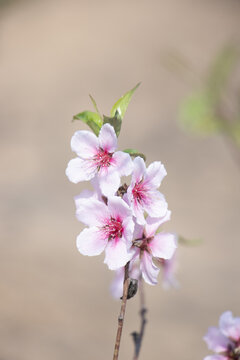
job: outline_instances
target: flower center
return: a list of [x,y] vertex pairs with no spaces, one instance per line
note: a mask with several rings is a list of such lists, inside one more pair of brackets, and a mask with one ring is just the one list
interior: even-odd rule
[[240,358],[240,340],[234,343],[234,345],[229,345],[228,348],[226,355],[227,355],[229,360],[239,360]]
[[99,148],[98,151],[98,152],[94,157],[94,161],[99,170],[101,168],[108,167],[111,163],[112,155],[114,154],[110,153],[106,152],[108,151],[101,149],[103,148]]
[[137,182],[132,190],[132,192],[134,200],[140,203],[145,201],[146,199],[146,188],[144,186],[143,180],[139,181],[141,182]]
[[153,237],[146,237],[144,233],[143,234],[142,238],[137,239],[133,240],[133,245],[139,248],[141,252],[148,251],[146,252],[151,253],[149,246],[149,243],[152,241]]
[[122,223],[120,220],[116,220],[116,219],[111,217],[107,222],[107,223],[103,228],[104,232],[108,238],[108,240],[117,239],[115,238],[120,238],[122,237],[123,229]]

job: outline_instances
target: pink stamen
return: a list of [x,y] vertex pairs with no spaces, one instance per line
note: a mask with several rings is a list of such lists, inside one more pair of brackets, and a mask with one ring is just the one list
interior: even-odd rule
[[107,151],[102,149],[103,148],[99,148],[98,151],[98,152],[94,157],[94,162],[96,166],[100,169],[100,168],[109,167],[111,165],[112,153],[108,153]]
[[142,180],[140,182],[136,183],[133,189],[132,188],[132,192],[134,200],[140,203],[145,201],[146,199],[146,189]]
[[122,237],[123,229],[122,222],[111,217],[107,222],[107,223],[103,228],[104,232],[109,240],[113,239],[120,238]]

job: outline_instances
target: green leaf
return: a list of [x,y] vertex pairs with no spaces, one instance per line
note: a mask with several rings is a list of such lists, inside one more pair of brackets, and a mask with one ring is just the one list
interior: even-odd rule
[[101,118],[102,120],[102,117],[99,111],[95,100],[90,93],[89,96],[97,113]]
[[182,236],[179,236],[178,239],[179,244],[190,246],[194,246],[199,245],[202,243],[202,239],[188,239]]
[[146,160],[146,156],[142,153],[141,153],[136,150],[132,149],[127,149],[123,150],[124,152],[130,154],[130,156],[134,157],[134,158],[138,156],[142,157],[145,162]]
[[117,136],[119,136],[121,128],[122,123],[122,119],[119,116],[117,110],[116,113],[114,117],[108,117],[104,115],[103,116],[103,124],[109,123],[109,124],[113,126]]
[[80,120],[87,124],[93,131],[97,136],[102,126],[102,120],[99,114],[89,111],[85,111],[78,114],[73,117],[73,121],[76,120]]
[[116,116],[116,112],[118,112],[118,115],[122,120],[124,116],[130,101],[133,94],[138,87],[139,87],[140,83],[138,83],[135,87],[123,95],[113,106],[110,115],[111,113],[111,117],[112,117]]
[[183,126],[188,130],[192,132],[206,134],[211,134],[221,130],[222,124],[215,114],[215,109],[211,102],[207,93],[201,92],[197,92],[186,99],[183,103],[180,109],[180,121]]

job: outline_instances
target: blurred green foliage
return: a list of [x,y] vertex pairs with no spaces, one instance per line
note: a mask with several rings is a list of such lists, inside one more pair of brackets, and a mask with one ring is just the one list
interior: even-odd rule
[[[233,80],[235,72],[239,64],[240,57],[239,51],[235,46],[229,45],[224,48],[217,56],[208,70],[202,84],[201,88],[195,91],[186,98],[182,103],[180,107],[180,121],[184,128],[193,133],[209,135],[207,134],[221,133],[227,136],[240,148],[240,107],[238,106],[238,113],[235,115],[227,114],[224,103],[224,98],[227,94],[229,97],[228,91],[229,83]],[[236,102],[239,102],[240,98],[237,98]]]

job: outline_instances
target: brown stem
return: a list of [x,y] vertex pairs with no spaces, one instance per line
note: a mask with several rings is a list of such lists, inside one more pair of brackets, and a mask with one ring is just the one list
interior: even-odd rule
[[123,294],[120,312],[120,314],[118,318],[118,326],[116,338],[114,351],[113,360],[118,360],[120,344],[122,331],[124,320],[125,311],[126,307],[127,298],[128,294],[129,278],[129,261],[125,266],[124,280],[123,285]]
[[144,332],[147,320],[146,319],[146,314],[147,310],[145,306],[145,296],[144,294],[143,281],[141,277],[139,280],[139,285],[140,305],[140,312],[141,324],[139,333],[137,332],[133,332],[132,334],[134,342],[134,355],[133,360],[138,360],[141,347],[144,334]]

